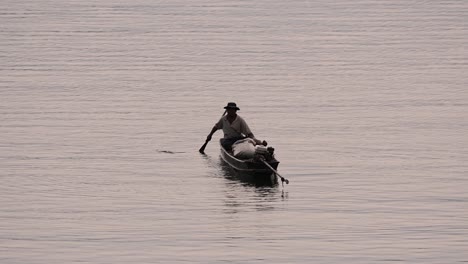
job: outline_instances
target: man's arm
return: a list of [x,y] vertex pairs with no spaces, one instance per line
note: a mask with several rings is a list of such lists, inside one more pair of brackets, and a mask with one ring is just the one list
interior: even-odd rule
[[216,125],[212,128],[212,129],[208,136],[207,137],[207,141],[211,141],[212,137],[212,136],[218,129]]
[[264,140],[262,141],[256,138],[255,137],[253,133],[249,133],[248,135],[245,135],[249,138],[253,139],[255,141],[256,145],[260,145],[261,144],[265,146],[267,146],[268,143]]
[[265,146],[267,146],[267,142],[265,141],[262,142],[261,140],[255,138],[254,134],[251,131],[249,127],[243,118],[242,120],[241,118],[241,130],[244,135],[249,138],[253,139],[255,141],[256,145],[263,144]]

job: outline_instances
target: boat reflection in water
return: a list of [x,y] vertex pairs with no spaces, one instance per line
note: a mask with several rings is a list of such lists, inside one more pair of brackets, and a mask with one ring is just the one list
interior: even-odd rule
[[[237,197],[236,194],[239,190],[240,185],[242,190],[254,191],[258,195],[256,197],[262,201],[273,199],[279,194],[282,199],[288,199],[288,193],[283,186],[283,188],[278,188],[278,177],[273,173],[268,175],[264,174],[258,175],[237,171],[234,169],[220,157],[218,165],[220,174],[228,181],[229,198]],[[264,204],[256,210],[268,210],[270,206]],[[230,200],[229,204],[233,203],[237,203]],[[245,195],[239,195],[243,197]]]
[[220,165],[223,174],[225,178],[230,180],[237,181],[258,187],[265,186],[273,186],[279,184],[276,176],[273,172],[267,173],[264,172],[260,173],[252,172],[248,172],[237,170],[231,166],[224,160],[220,157]]

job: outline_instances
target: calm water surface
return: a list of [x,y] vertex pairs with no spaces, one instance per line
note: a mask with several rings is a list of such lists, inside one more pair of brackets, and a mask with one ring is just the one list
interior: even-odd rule
[[[0,15],[0,263],[288,263],[468,263],[468,63],[468,1],[457,0],[411,1],[395,0],[281,1],[173,0],[98,1],[4,0]],[[236,101],[255,134],[276,148],[280,173],[292,182],[286,186],[258,186],[242,181],[221,163],[216,139],[208,145],[205,157],[197,152],[228,101]]]

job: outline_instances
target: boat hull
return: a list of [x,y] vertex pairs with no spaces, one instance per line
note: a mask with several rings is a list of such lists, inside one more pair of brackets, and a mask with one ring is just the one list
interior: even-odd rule
[[[244,179],[248,179],[249,181],[270,182],[277,183],[277,178],[273,171],[260,161],[244,160],[238,159],[232,155],[227,151],[220,145],[221,155],[222,160],[233,170],[240,176]],[[279,163],[279,161],[274,158],[267,162],[271,167],[277,170]]]

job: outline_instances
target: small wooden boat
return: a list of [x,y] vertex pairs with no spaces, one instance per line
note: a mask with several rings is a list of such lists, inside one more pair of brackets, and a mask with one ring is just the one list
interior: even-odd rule
[[274,171],[278,169],[279,161],[275,157],[273,153],[274,149],[270,147],[268,153],[264,155],[258,156],[257,155],[253,158],[249,159],[239,159],[235,157],[231,151],[227,151],[221,144],[221,139],[220,141],[221,157],[226,164],[245,178],[247,176],[249,180],[256,181],[277,183],[277,178]]

